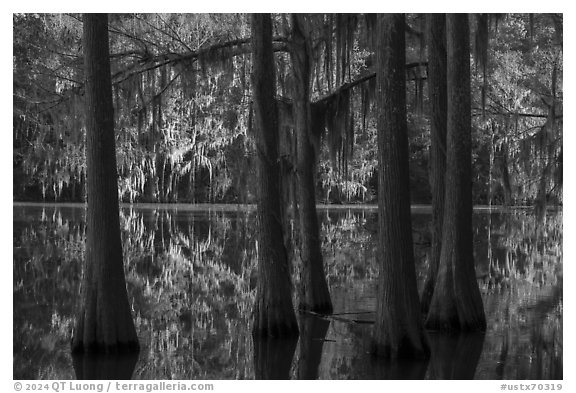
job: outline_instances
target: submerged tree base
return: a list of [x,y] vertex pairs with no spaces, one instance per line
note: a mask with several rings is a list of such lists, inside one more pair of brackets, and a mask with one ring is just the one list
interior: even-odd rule
[[329,315],[333,313],[333,307],[329,298],[328,301],[321,302],[313,304],[309,304],[304,302],[301,302],[298,307],[299,311],[303,313],[310,312],[317,314],[325,315]]
[[425,326],[426,329],[432,331],[452,333],[463,332],[482,332],[486,330],[486,321],[478,318],[466,321],[460,320],[457,314],[453,314],[448,316],[431,315],[426,319]]
[[291,306],[289,307],[284,305],[267,307],[262,304],[257,304],[254,313],[254,325],[252,331],[253,337],[258,337],[262,338],[266,337],[277,338],[299,337],[299,329],[295,314]]
[[[77,315],[75,328],[71,342],[71,349],[73,354],[119,354],[138,353],[140,349],[137,335],[123,282],[119,283],[113,279],[115,275],[109,273],[107,282],[110,286],[107,291],[92,283],[86,284],[83,303],[85,307]],[[88,277],[93,279],[95,275],[89,273]],[[89,264],[93,267],[94,263]]]
[[72,341],[71,348],[73,354],[122,354],[132,354],[139,353],[140,349],[139,341],[117,342],[114,344],[110,344],[103,342],[94,341],[90,342],[78,341],[79,342]]
[[289,338],[294,337],[294,338],[299,336],[299,330],[297,325],[293,325],[286,323],[275,322],[277,323],[269,323],[264,326],[255,326],[252,330],[252,336],[255,338]]
[[100,380],[104,379],[123,380],[127,380],[132,379],[134,369],[138,360],[138,353],[129,352],[131,353],[124,353],[107,355],[99,354],[73,354],[72,358],[74,371],[78,380]]
[[423,334],[415,341],[406,336],[402,339],[400,341],[398,345],[393,345],[388,342],[383,342],[378,340],[378,337],[373,338],[370,347],[371,354],[376,357],[392,359],[418,359],[425,360],[430,357],[430,350],[425,336]]
[[[453,289],[454,285],[452,274],[443,274],[439,276],[438,284],[432,299],[428,315],[425,321],[425,329],[432,331],[452,333],[461,332],[481,332],[486,330],[486,320],[479,291],[477,295],[464,293],[461,289],[458,295],[454,294]],[[477,285],[474,281],[472,284]]]

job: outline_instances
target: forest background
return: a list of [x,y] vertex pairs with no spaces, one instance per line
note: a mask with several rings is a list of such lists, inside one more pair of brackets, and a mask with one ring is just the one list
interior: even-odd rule
[[[251,64],[246,42],[248,23],[242,15],[131,14],[113,16],[110,21],[120,197],[124,202],[205,203],[254,203],[254,145],[251,133],[252,106],[249,76]],[[472,20],[471,29],[476,38],[473,60],[473,192],[475,204],[540,205],[562,204],[562,142],[563,58],[554,17],[546,14],[511,14],[507,16]],[[82,119],[82,88],[78,54],[81,23],[72,15],[46,16],[30,14],[15,18],[14,71],[13,200],[21,201],[84,202],[85,167]],[[374,86],[373,61],[368,42],[362,37],[367,27],[362,18],[343,18],[336,20],[317,18],[313,58],[312,100],[315,111],[316,200],[323,203],[375,203],[377,190],[376,127],[371,108]],[[423,36],[423,16],[411,13],[407,19],[407,92],[410,147],[410,179],[412,203],[430,204],[428,96],[425,87],[427,68]],[[294,168],[294,138],[291,134],[289,62],[282,37],[287,37],[287,24],[278,15],[275,27],[279,92],[282,128],[281,153],[285,173],[289,178]],[[329,23],[347,24],[339,37],[326,36]],[[181,37],[196,36],[195,47]],[[36,50],[22,43],[37,40]],[[487,48],[482,35],[489,35]],[[338,60],[345,51],[346,62]]]

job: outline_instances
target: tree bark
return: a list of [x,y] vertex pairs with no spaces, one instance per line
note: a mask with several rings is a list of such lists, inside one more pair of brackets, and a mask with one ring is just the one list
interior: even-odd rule
[[83,32],[84,61],[86,84],[86,120],[87,138],[86,142],[87,166],[87,215],[86,256],[83,280],[81,305],[77,314],[75,331],[73,335],[72,348],[74,352],[99,352],[138,351],[139,346],[127,294],[124,272],[119,220],[118,191],[111,80],[110,71],[107,14],[85,14]]
[[292,288],[287,253],[284,245],[280,187],[280,166],[278,150],[278,115],[275,99],[275,68],[272,49],[272,27],[270,14],[252,14],[253,64],[252,80],[255,109],[255,126],[258,169],[258,202],[257,206],[259,250],[258,255],[258,279],[254,315],[253,335],[258,336],[283,337],[298,335],[298,327],[292,301]]
[[448,58],[447,81],[448,103],[447,158],[447,166],[442,246],[439,272],[426,323],[427,328],[438,330],[460,330],[464,331],[485,330],[486,323],[483,305],[475,273],[473,253],[471,165],[471,108],[470,71],[470,50],[468,18],[466,14],[447,14],[447,42]]
[[431,130],[430,163],[430,173],[429,177],[432,195],[432,241],[429,261],[430,265],[425,281],[421,298],[421,309],[423,314],[427,315],[434,289],[440,258],[442,239],[446,162],[447,93],[447,88],[446,71],[447,73],[445,18],[445,14],[427,14],[426,19],[427,24],[428,56],[428,80],[430,104]]
[[406,111],[405,52],[405,23],[403,14],[378,14],[377,73],[377,109],[379,176],[379,188],[378,195],[379,217],[380,271],[375,325],[373,333],[372,350],[375,355],[391,358],[425,358],[430,355],[421,320],[413,253],[410,204],[408,143]]
[[300,294],[299,309],[329,314],[333,309],[324,271],[318,220],[317,216],[314,175],[315,165],[315,154],[310,138],[311,133],[310,92],[310,50],[303,24],[302,16],[293,14],[293,29],[291,57],[294,75],[293,110],[294,124],[297,141],[297,181],[299,222],[302,268],[299,290]]

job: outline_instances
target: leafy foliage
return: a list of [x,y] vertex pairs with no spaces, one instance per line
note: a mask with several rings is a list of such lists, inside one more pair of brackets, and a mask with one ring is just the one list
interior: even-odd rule
[[[246,16],[233,14],[115,14],[110,19],[111,46],[117,138],[119,190],[124,202],[253,202],[254,145],[251,133],[250,42]],[[548,203],[562,203],[563,54],[562,16],[557,14],[480,14],[474,20],[475,43],[473,93],[474,111],[474,203],[495,204],[534,204],[541,212]],[[80,36],[81,18],[74,14],[13,14],[14,45],[13,70],[14,200],[84,201],[85,166],[84,153],[83,77]],[[310,39],[312,130],[317,162],[317,194],[328,202],[369,202],[375,198],[376,164],[375,158],[376,133],[372,110],[374,88],[373,57],[373,15],[317,14],[306,16],[306,30]],[[429,201],[428,171],[429,125],[427,114],[426,63],[422,14],[407,15],[407,88],[410,132],[412,201],[424,204]],[[291,21],[282,13],[273,17],[279,99],[282,123],[281,152],[289,168],[295,165],[295,142],[291,122],[291,101],[293,77],[289,60]]]

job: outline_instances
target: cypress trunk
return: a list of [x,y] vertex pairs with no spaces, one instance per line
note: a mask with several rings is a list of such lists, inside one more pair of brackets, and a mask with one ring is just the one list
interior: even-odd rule
[[431,132],[430,161],[430,174],[429,178],[432,195],[432,241],[429,259],[429,268],[425,281],[421,298],[421,308],[423,314],[427,314],[434,289],[440,258],[442,239],[442,231],[445,183],[446,161],[447,96],[447,88],[446,71],[447,73],[445,18],[445,14],[427,14],[426,19],[427,24],[428,58],[428,80],[430,104]]
[[318,220],[317,216],[314,175],[315,167],[315,153],[310,139],[311,131],[310,94],[309,90],[310,84],[310,52],[309,43],[303,28],[302,16],[293,15],[293,44],[291,52],[292,65],[294,73],[293,110],[294,124],[297,142],[297,184],[300,239],[300,254],[302,262],[302,273],[300,281],[300,298],[299,309],[328,314],[332,312],[332,305],[324,271]]
[[439,270],[426,324],[428,328],[436,330],[485,330],[486,322],[482,301],[474,269],[472,217],[471,135],[470,51],[468,18],[466,14],[447,14],[447,51],[449,59],[447,73],[448,108],[447,151],[447,166],[442,246]]
[[73,352],[116,352],[124,350],[137,351],[139,347],[126,290],[119,220],[118,192],[111,77],[110,72],[107,14],[86,14],[84,18],[83,37],[84,61],[86,84],[86,109],[87,209],[86,256],[82,287],[82,297],[72,341]]
[[292,287],[287,253],[284,245],[280,187],[280,167],[278,150],[278,116],[275,98],[276,87],[272,46],[272,27],[270,14],[252,14],[253,67],[252,80],[255,109],[255,126],[258,174],[258,202],[257,206],[258,228],[258,279],[254,313],[253,335],[258,336],[285,337],[298,335],[298,327],[292,301]]
[[375,324],[373,334],[372,350],[376,355],[390,358],[427,357],[429,352],[421,320],[413,253],[410,204],[408,146],[406,111],[405,53],[405,23],[403,14],[379,14],[378,18],[377,73],[377,109],[379,177],[379,187],[378,191],[380,264],[379,283]]

